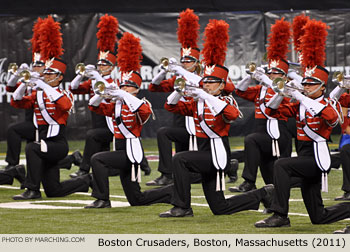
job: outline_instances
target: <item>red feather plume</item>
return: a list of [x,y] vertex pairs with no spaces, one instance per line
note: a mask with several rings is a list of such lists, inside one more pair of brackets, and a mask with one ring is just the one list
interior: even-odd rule
[[32,55],[34,55],[34,53],[40,52],[40,45],[39,40],[40,36],[39,29],[41,25],[44,21],[44,20],[39,17],[38,18],[34,25],[33,26],[33,30],[32,28],[33,34],[32,39],[30,41],[31,43]]
[[138,71],[140,70],[141,66],[140,61],[141,63],[142,57],[142,48],[140,44],[140,39],[135,37],[133,34],[126,32],[122,35],[124,36],[119,40],[117,56],[117,60],[118,68],[119,66],[121,72]]
[[45,61],[54,57],[58,58],[59,56],[63,55],[63,50],[62,46],[63,42],[62,38],[62,34],[60,31],[61,27],[59,22],[55,22],[51,15],[46,18],[40,26],[38,31],[40,34],[39,40],[40,46],[40,51],[42,59]]
[[101,51],[105,52],[106,51],[110,51],[108,52],[114,53],[115,43],[116,45],[117,40],[117,36],[119,25],[118,20],[114,17],[107,14],[106,14],[100,18],[100,21],[97,26],[99,30],[96,35],[98,40],[97,44],[97,48]]
[[309,20],[304,27],[304,35],[300,38],[301,44],[302,57],[301,62],[304,68],[309,67],[313,67],[317,65],[324,67],[326,56],[325,52],[325,48],[328,32],[326,30],[330,28],[324,22],[320,21],[313,20]]
[[284,20],[283,16],[281,20],[277,20],[271,27],[271,31],[268,37],[269,44],[267,48],[267,58],[270,60],[277,60],[282,59],[287,60],[287,56],[288,50],[289,40],[291,36],[291,26],[289,22]]
[[206,65],[212,65],[216,64],[223,65],[225,61],[227,48],[227,44],[229,40],[228,29],[229,31],[229,25],[223,20],[210,20],[206,27],[204,33],[204,41],[202,53],[204,60]]
[[301,45],[300,38],[303,36],[304,32],[303,28],[306,23],[308,22],[309,18],[309,17],[303,14],[296,16],[293,20],[292,26],[293,32],[293,38],[294,48],[297,52],[301,51]]
[[198,16],[194,14],[193,10],[188,8],[184,11],[183,11],[179,14],[179,18],[177,19],[178,23],[178,27],[177,32],[178,40],[181,44],[183,49],[184,48],[198,48],[197,41],[198,43],[199,34],[199,30],[200,26],[198,20],[199,22],[199,18]]

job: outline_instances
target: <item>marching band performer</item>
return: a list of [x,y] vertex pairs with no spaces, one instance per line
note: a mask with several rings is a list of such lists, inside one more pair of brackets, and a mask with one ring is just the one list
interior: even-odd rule
[[[95,83],[98,81],[103,81],[115,86],[116,86],[111,76],[111,72],[113,71],[116,61],[116,56],[113,54],[115,45],[117,41],[118,25],[118,20],[114,17],[107,14],[100,18],[100,20],[97,26],[99,30],[96,35],[98,39],[97,46],[99,50],[97,65],[97,71],[94,65],[88,65],[82,70],[77,67],[76,72],[76,76],[72,81],[70,85],[70,89],[73,94],[89,94],[91,98],[94,94],[93,88]],[[113,139],[113,135],[111,119],[108,117],[91,112],[92,129],[88,130],[83,153],[83,159],[78,171],[70,175],[72,178],[88,174],[90,170],[91,162],[90,164],[91,156],[94,154],[101,151],[108,151],[110,148],[110,143]],[[88,77],[90,79],[81,83],[84,77]]]
[[28,189],[20,195],[15,195],[12,199],[19,200],[24,200],[41,198],[40,187],[41,181],[45,192],[48,197],[57,197],[64,196],[79,191],[87,192],[91,181],[89,176],[65,181],[60,183],[59,169],[56,168],[56,163],[67,155],[68,151],[68,144],[65,135],[65,129],[69,112],[73,104],[73,96],[59,88],[61,82],[66,69],[66,64],[57,57],[63,55],[62,43],[62,39],[60,31],[60,25],[57,21],[56,23],[50,15],[39,28],[40,38],[40,50],[42,58],[46,59],[43,81],[38,74],[31,73],[29,83],[34,83],[35,87],[30,96],[24,96],[26,88],[26,83],[22,83],[13,94],[11,105],[17,108],[34,109],[39,133],[39,142],[32,142],[27,144],[26,148],[27,176],[23,186]]
[[322,185],[322,191],[327,191],[327,174],[330,170],[330,165],[331,161],[327,141],[328,141],[332,130],[337,124],[340,119],[340,106],[334,104],[324,97],[324,93],[328,78],[328,72],[323,66],[325,58],[325,45],[328,27],[322,21],[311,20],[304,26],[305,34],[301,37],[302,49],[302,64],[306,69],[302,83],[305,90],[305,95],[294,89],[289,90],[289,95],[298,101],[297,103],[283,104],[279,105],[282,98],[278,93],[273,97],[267,105],[266,113],[270,116],[275,117],[282,115],[296,118],[298,143],[297,150],[298,157],[281,158],[275,162],[274,171],[274,181],[275,191],[272,204],[270,210],[275,214],[265,219],[255,223],[255,227],[277,227],[290,226],[290,221],[288,217],[288,203],[290,194],[291,176],[302,178],[301,191],[305,206],[308,212],[310,219],[313,224],[325,224],[330,223],[350,217],[350,203],[342,203],[328,207],[324,207],[321,195],[321,183]]
[[[35,118],[33,118],[33,109],[25,109],[25,121],[20,123],[15,124],[10,126],[7,131],[7,151],[5,160],[8,164],[5,168],[5,170],[12,169],[14,173],[16,170],[20,170],[22,175],[23,170],[25,172],[23,165],[19,165],[20,156],[22,139],[24,139],[28,142],[35,142],[36,132]],[[45,66],[40,54],[40,42],[39,38],[40,34],[38,32],[40,26],[44,21],[39,17],[33,26],[33,35],[31,40],[32,58],[32,68],[30,69],[28,65],[24,63],[20,65],[19,69],[17,69],[16,65],[13,65],[14,69],[10,69],[11,76],[6,87],[6,92],[14,92],[21,83],[18,82],[21,76],[21,72],[26,70],[36,72],[41,76]],[[31,91],[31,87],[27,87],[26,91],[26,95],[30,95]]]
[[[154,180],[145,183],[149,186],[163,186],[173,183],[172,174],[172,142],[175,143],[176,152],[178,152],[197,149],[193,118],[194,117],[174,114],[173,119],[173,127],[162,127],[157,130],[157,139],[159,154],[158,170],[162,175]],[[199,60],[200,52],[197,42],[199,38],[199,29],[198,16],[194,14],[193,9],[187,9],[179,14],[177,34],[178,40],[181,44],[181,57],[180,61],[184,68],[189,71],[200,75],[200,64]],[[174,91],[174,82],[179,77],[175,75],[170,79],[164,80],[167,70],[168,69],[161,68],[160,72],[153,78],[151,83],[149,86],[149,91],[154,92],[170,92]],[[194,173],[192,175],[192,182],[199,182],[201,177]]]
[[[271,27],[271,31],[269,37],[269,44],[267,48],[267,57],[269,61],[267,76],[263,68],[259,67],[251,74],[242,79],[236,86],[235,92],[239,96],[255,103],[255,131],[244,138],[244,169],[242,175],[244,182],[237,187],[232,187],[228,189],[232,192],[244,192],[256,189],[255,183],[259,166],[265,184],[273,184],[273,163],[280,157],[290,157],[292,149],[292,139],[287,127],[287,117],[283,116],[276,119],[269,116],[265,113],[265,108],[266,104],[275,93],[271,86],[272,81],[277,78],[281,78],[286,79],[289,66],[287,60],[287,56],[289,40],[291,36],[290,23],[283,18],[277,21]],[[261,83],[253,87],[247,87],[252,81],[252,77]],[[283,102],[290,102],[287,98]]]
[[331,166],[333,168],[342,166],[343,178],[343,184],[341,189],[344,191],[344,194],[335,198],[336,201],[346,200],[346,201],[350,200],[350,117],[349,111],[350,103],[350,94],[344,92],[350,88],[349,84],[350,76],[344,76],[338,81],[338,85],[331,92],[329,97],[332,99],[338,100],[342,107],[342,112],[344,120],[341,126],[342,135],[341,136],[339,146],[339,153],[333,154],[331,156]]
[[119,170],[121,182],[126,196],[131,206],[142,205],[147,205],[155,203],[170,203],[172,188],[172,184],[164,187],[141,192],[139,183],[141,179],[140,164],[143,158],[143,150],[140,139],[142,127],[147,121],[152,113],[150,103],[146,100],[135,97],[139,91],[142,81],[139,71],[141,66],[140,62],[142,58],[142,49],[140,44],[140,40],[130,33],[125,32],[119,42],[118,51],[118,64],[121,74],[120,89],[111,89],[107,91],[107,95],[116,99],[114,103],[102,103],[103,97],[96,95],[89,100],[89,108],[93,111],[111,117],[113,121],[115,142],[115,151],[109,152],[100,152],[94,155],[91,160],[93,175],[93,188],[92,197],[98,199],[84,208],[110,208],[111,204],[109,198],[109,182],[108,178],[110,170]]
[[[165,107],[168,111],[194,117],[198,147],[198,151],[186,151],[177,153],[173,158],[174,178],[174,194],[171,203],[174,207],[166,212],[160,213],[159,217],[180,217],[193,216],[191,205],[190,185],[189,172],[196,172],[201,174],[203,190],[207,201],[211,210],[215,215],[226,214],[231,214],[235,212],[251,209],[258,209],[259,205],[262,200],[267,203],[273,190],[273,186],[269,185],[257,190],[240,195],[225,199],[223,191],[225,187],[224,170],[228,168],[229,162],[230,150],[228,138],[228,133],[230,126],[230,122],[240,116],[240,112],[236,105],[232,96],[221,96],[228,77],[228,69],[222,65],[225,59],[227,44],[229,39],[228,32],[229,25],[224,20],[210,20],[205,30],[205,40],[203,54],[206,65],[204,72],[204,76],[202,80],[203,88],[198,88],[190,87],[184,92],[190,92],[193,99],[188,102],[181,101],[182,93],[175,90],[168,98]],[[185,77],[188,82],[192,75],[180,66],[173,64],[171,66],[172,70]]]

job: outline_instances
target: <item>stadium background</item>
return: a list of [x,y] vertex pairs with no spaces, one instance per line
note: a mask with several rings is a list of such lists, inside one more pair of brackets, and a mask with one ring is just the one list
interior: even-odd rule
[[[253,0],[244,2],[222,1],[132,1],[70,1],[50,2],[38,0],[31,2],[21,1],[1,1],[0,18],[0,141],[6,140],[6,130],[10,124],[23,120],[24,114],[22,110],[14,109],[9,105],[10,95],[5,93],[5,87],[8,76],[7,71],[8,64],[13,61],[18,64],[31,62],[30,40],[32,36],[32,25],[38,16],[45,17],[51,13],[56,20],[60,22],[62,28],[64,53],[63,58],[68,64],[68,68],[65,78],[66,87],[75,76],[74,69],[76,63],[95,64],[97,55],[96,40],[97,24],[100,17],[106,13],[117,17],[119,24],[119,39],[124,32],[130,32],[140,38],[143,49],[143,59],[141,72],[143,83],[140,97],[144,96],[151,101],[157,119],[149,122],[145,125],[142,134],[142,138],[152,138],[156,136],[156,130],[161,126],[167,126],[172,124],[172,115],[163,109],[163,104],[168,94],[162,93],[151,93],[147,91],[147,86],[158,70],[159,59],[164,56],[179,58],[180,48],[176,34],[178,13],[186,8],[193,8],[200,19],[200,48],[202,48],[202,39],[204,28],[210,19],[224,19],[230,26],[228,50],[225,64],[230,70],[230,78],[235,82],[245,76],[244,65],[251,61],[262,63],[271,24],[278,18],[284,17],[291,22],[296,15],[304,12],[312,18],[325,22],[330,26],[326,48],[327,59],[326,65],[331,72],[338,70],[350,75],[350,4],[346,1],[318,1],[317,4],[300,1],[271,1],[267,3]],[[73,140],[84,139],[85,133],[90,126],[90,114],[86,106],[88,97],[82,96],[75,96],[75,103],[76,113],[71,115],[68,122],[68,139]],[[243,136],[250,132],[254,124],[254,109],[253,104],[236,97],[245,118],[235,121],[230,132],[230,136]],[[291,43],[289,59],[295,62],[296,56]],[[328,86],[334,88],[330,78]],[[340,133],[338,128],[334,133]]]

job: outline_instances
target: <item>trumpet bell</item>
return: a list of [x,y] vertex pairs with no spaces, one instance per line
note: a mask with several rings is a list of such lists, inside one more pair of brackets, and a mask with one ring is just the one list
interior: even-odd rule
[[174,83],[174,90],[175,90],[183,94],[185,90],[186,86],[186,81],[182,78],[177,78]]
[[339,71],[335,71],[333,74],[332,78],[332,82],[336,82],[339,83],[343,81],[344,79],[344,75],[343,73]]
[[15,63],[10,63],[8,67],[8,72],[12,72],[10,73],[15,74],[16,73],[18,69],[18,65]]
[[274,80],[272,83],[273,89],[276,90],[274,89],[278,90],[282,92],[284,91],[285,83],[286,83],[284,79],[279,77],[275,79]]
[[31,74],[28,70],[24,70],[20,73],[20,77],[22,77],[24,81],[24,82],[28,82],[31,78]]
[[81,75],[84,75],[86,69],[85,68],[85,64],[83,63],[78,63],[75,67],[75,72],[77,72]]
[[160,65],[164,67],[165,68],[167,68],[169,64],[169,59],[166,57],[162,57],[160,60]]
[[95,93],[101,95],[105,94],[106,87],[104,83],[105,82],[99,81],[98,81],[94,84],[94,88],[93,89]]
[[245,69],[246,73],[251,75],[252,74],[254,73],[257,67],[256,63],[252,62],[250,62],[246,64]]

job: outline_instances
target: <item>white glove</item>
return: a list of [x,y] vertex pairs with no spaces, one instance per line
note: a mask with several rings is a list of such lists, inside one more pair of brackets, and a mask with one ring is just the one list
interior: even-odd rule
[[63,96],[63,94],[59,92],[54,88],[47,84],[43,81],[39,79],[32,82],[36,85],[36,88],[41,88],[46,94],[52,103],[56,101],[61,97]]
[[98,75],[98,72],[95,66],[90,64],[85,67],[85,71],[84,75],[89,78],[94,78],[94,76],[97,72]]
[[246,91],[249,85],[252,81],[252,77],[249,75],[246,76],[241,80],[237,83],[236,88],[241,91]]
[[252,78],[253,78],[260,82],[260,83],[264,83],[268,85],[270,87],[272,87],[272,80],[265,74],[265,70],[263,68],[259,67],[257,67],[256,71],[252,74]]
[[70,85],[72,90],[74,90],[78,88],[80,84],[83,77],[82,75],[78,74],[77,74],[75,78],[71,81]]
[[138,109],[144,102],[145,101],[141,100],[135,96],[123,90],[119,89],[117,90],[113,90],[109,91],[109,94],[113,95],[113,96],[124,100],[124,101],[132,112],[134,112],[138,110]]
[[22,63],[19,68],[23,70],[29,70],[30,69],[28,64],[26,63]]
[[167,104],[172,105],[176,105],[181,98],[182,96],[179,92],[175,91],[173,91],[167,98]]
[[268,107],[272,109],[277,109],[284,98],[284,97],[278,94],[276,94],[266,103],[266,107]]
[[299,91],[295,90],[291,92],[291,96],[297,100],[306,107],[307,111],[311,113],[312,116],[314,116],[318,114],[323,110],[326,105],[322,104],[321,103],[306,96],[300,93]]
[[126,92],[120,89],[115,89],[117,90],[109,90],[108,93],[110,95],[117,98],[122,99],[123,99]]
[[200,98],[204,100],[208,98],[209,95],[210,97],[210,94],[209,94],[202,89],[200,88],[189,88],[185,91],[188,91],[195,100],[198,100]]
[[90,97],[89,104],[91,106],[98,107],[103,100],[104,98],[98,95],[94,95],[91,99]]
[[287,76],[291,79],[295,80],[300,83],[302,82],[303,77],[296,72],[297,71],[293,69],[289,69],[288,72]]
[[15,101],[18,100],[22,100],[23,97],[25,93],[26,87],[25,83],[21,83],[19,86],[12,95],[12,96]]
[[7,86],[11,87],[15,87],[18,82],[20,78],[18,75],[11,75],[11,76],[7,84]]
[[152,79],[151,83],[155,85],[159,85],[161,81],[165,78],[166,72],[164,69],[161,69],[159,73]]
[[338,86],[336,86],[332,91],[329,96],[332,100],[333,99],[339,100],[340,96],[347,90],[344,88],[342,88]]

